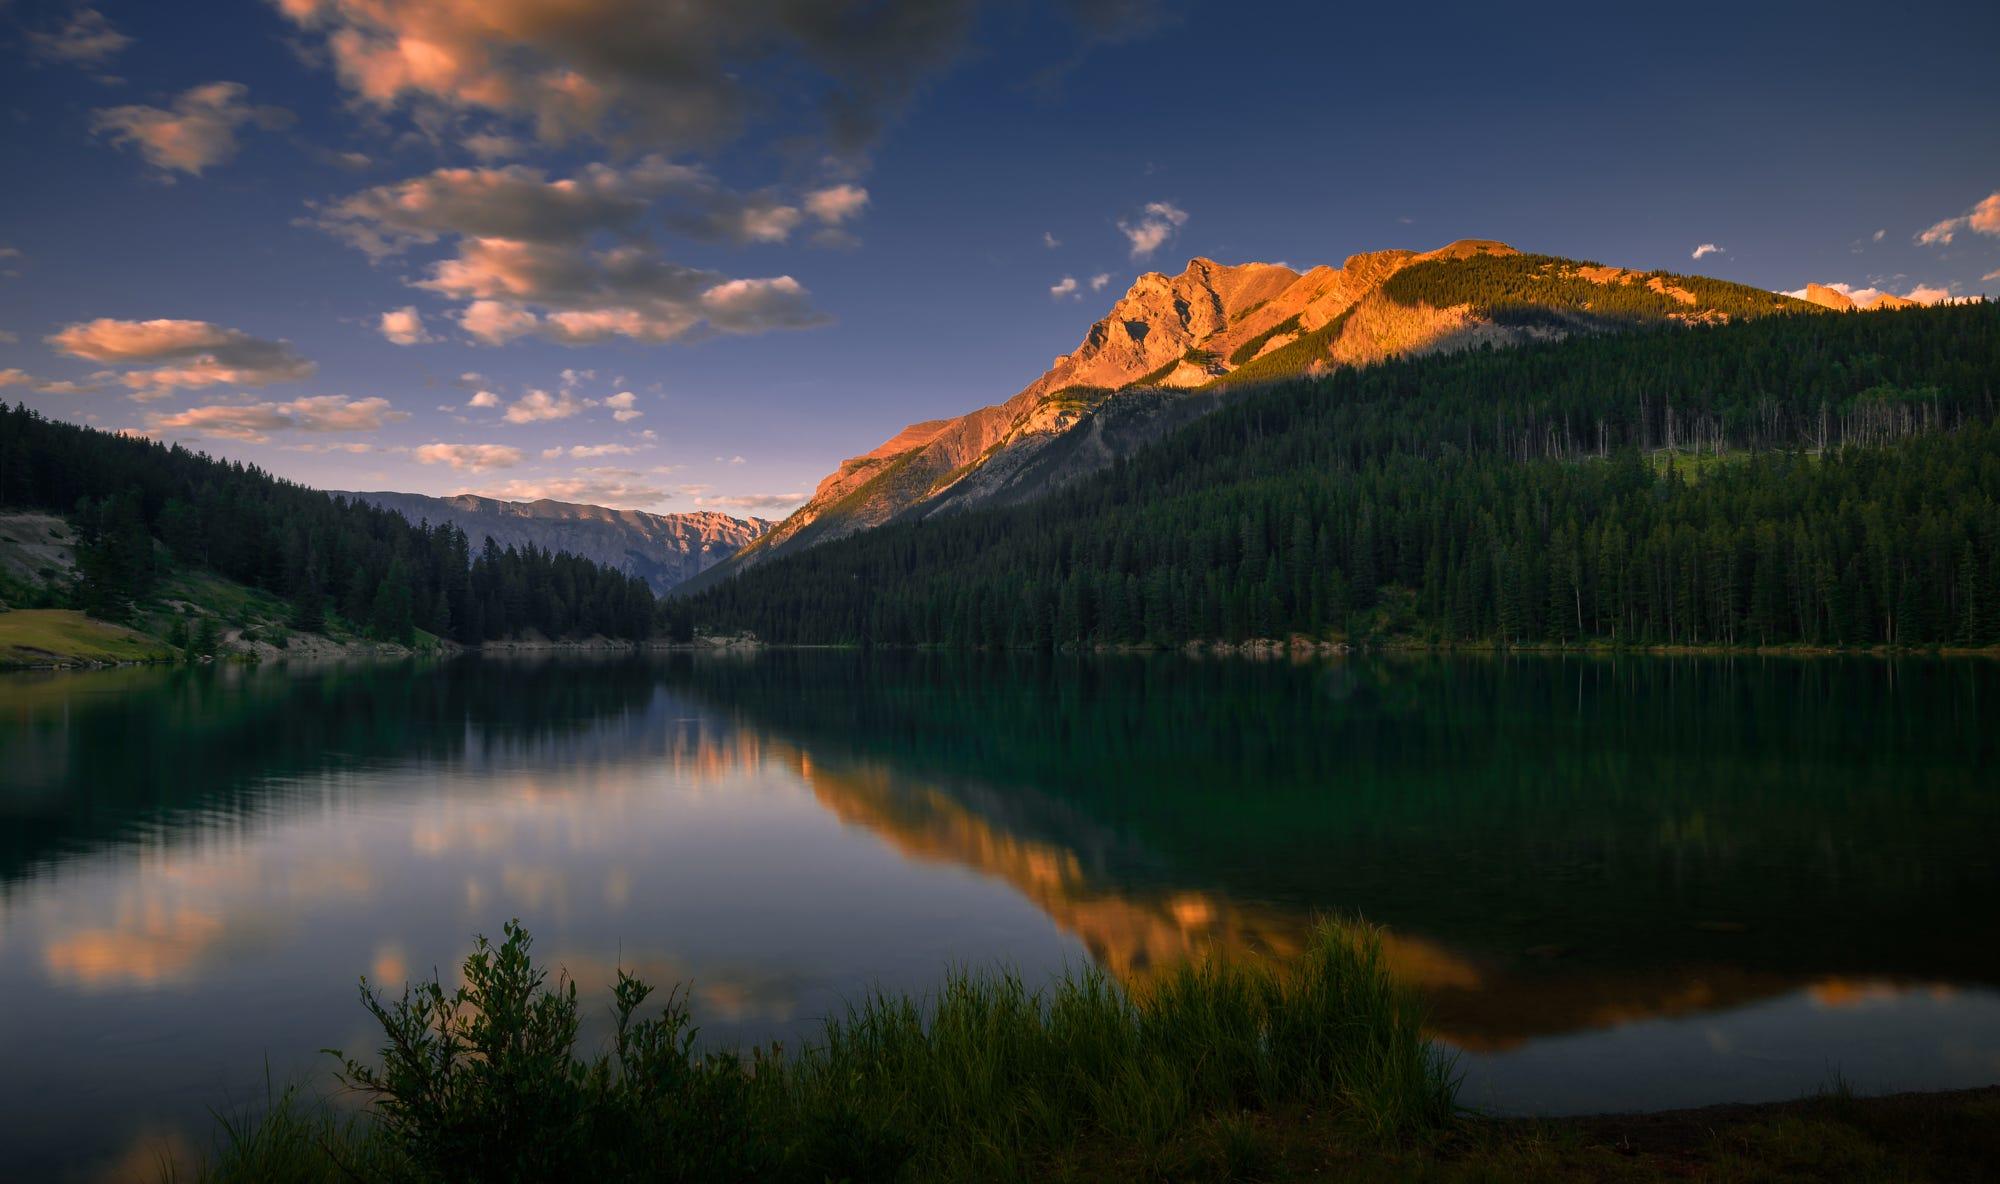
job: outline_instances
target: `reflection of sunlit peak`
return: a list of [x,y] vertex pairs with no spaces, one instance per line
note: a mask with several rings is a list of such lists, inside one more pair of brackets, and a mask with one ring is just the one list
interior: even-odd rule
[[1384,961],[1393,977],[1406,985],[1428,991],[1446,989],[1477,991],[1482,987],[1483,977],[1477,967],[1466,959],[1434,941],[1384,931],[1382,938]]
[[1903,994],[1903,989],[1892,983],[1879,980],[1863,980],[1835,977],[1818,981],[1808,986],[1808,994],[1814,1006],[1820,1009],[1845,1009],[1891,1000]]
[[1211,926],[1216,918],[1216,908],[1212,901],[1197,893],[1182,893],[1170,899],[1168,909],[1183,929],[1205,929]]

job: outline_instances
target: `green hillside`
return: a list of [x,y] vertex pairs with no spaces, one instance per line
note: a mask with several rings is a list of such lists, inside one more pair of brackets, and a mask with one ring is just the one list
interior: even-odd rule
[[1788,296],[1722,280],[1657,271],[1640,273],[1542,254],[1476,255],[1414,263],[1385,281],[1383,293],[1400,304],[1445,307],[1467,304],[1500,320],[1547,320],[1555,310],[1586,314],[1608,321],[1643,322],[1713,310],[1739,321],[1782,312],[1820,312],[1818,307]]

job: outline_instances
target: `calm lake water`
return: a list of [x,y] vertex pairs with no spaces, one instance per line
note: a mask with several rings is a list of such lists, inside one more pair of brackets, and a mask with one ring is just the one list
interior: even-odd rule
[[152,1172],[160,1149],[205,1147],[214,1110],[256,1104],[268,1080],[326,1079],[325,1047],[374,1048],[354,985],[452,968],[472,937],[519,915],[545,958],[597,989],[623,964],[656,982],[685,981],[712,1042],[798,1041],[862,987],[926,988],[950,965],[1006,965],[1038,977],[1092,960],[1129,979],[1204,946],[1281,954],[1297,947],[1316,911],[1351,911],[1388,926],[1395,970],[1427,995],[1438,1035],[1461,1050],[1467,1103],[1508,1112],[1562,1113],[1795,1097],[1840,1076],[1864,1091],[2000,1082],[2000,666],[1989,662],[1658,658],[1345,661],[1302,665],[1166,658],[1021,660],[785,653],[746,658],[460,661],[438,666],[119,671],[0,677],[0,1176],[35,1178]]

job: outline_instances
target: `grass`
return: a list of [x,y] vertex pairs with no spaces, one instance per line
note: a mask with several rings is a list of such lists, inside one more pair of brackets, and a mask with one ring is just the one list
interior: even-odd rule
[[683,996],[671,993],[652,1019],[638,1018],[652,991],[623,973],[614,987],[615,1036],[606,1055],[578,1059],[576,986],[535,966],[527,933],[511,923],[499,947],[480,940],[453,992],[435,978],[388,999],[363,984],[362,999],[384,1032],[378,1060],[343,1059],[343,1080],[374,1104],[361,1111],[283,1090],[259,1112],[218,1115],[213,1158],[167,1177],[222,1182],[629,1180],[914,1181],[1516,1181],[1971,1181],[2000,1179],[2000,1089],[1859,1099],[1842,1081],[1803,1101],[1648,1114],[1541,1120],[1489,1118],[1457,1111],[1450,1065],[1421,1035],[1418,1012],[1382,969],[1378,934],[1360,924],[1320,925],[1305,957],[1283,966],[1210,962],[1182,967],[1130,992],[1089,971],[1037,992],[1010,976],[953,975],[928,998],[871,994],[827,1025],[821,1041],[797,1053],[700,1054]]
[[122,662],[151,660],[170,656],[166,645],[157,639],[126,627],[90,618],[80,611],[64,609],[19,609],[0,613],[0,667],[41,665],[56,661]]
[[342,1079],[373,1103],[359,1119],[288,1091],[261,1116],[221,1122],[215,1156],[198,1178],[217,1181],[640,1180],[1020,1180],[1170,1177],[1221,1170],[1223,1178],[1251,1178],[1283,1166],[1268,1130],[1277,1117],[1304,1113],[1341,1147],[1391,1155],[1433,1141],[1454,1124],[1456,1084],[1449,1061],[1426,1040],[1414,1001],[1386,975],[1378,934],[1362,925],[1324,923],[1303,958],[1277,966],[1214,961],[1188,965],[1130,991],[1089,970],[1036,991],[1014,976],[954,974],[930,997],[871,994],[828,1023],[819,1042],[796,1052],[699,1053],[683,995],[671,993],[653,1019],[638,1018],[652,991],[622,972],[614,989],[616,1032],[610,1052],[578,1059],[576,986],[533,965],[528,934],[512,923],[499,947],[480,939],[453,992],[435,978],[388,999],[363,984],[363,1001],[384,1032],[377,1060],[343,1059]]

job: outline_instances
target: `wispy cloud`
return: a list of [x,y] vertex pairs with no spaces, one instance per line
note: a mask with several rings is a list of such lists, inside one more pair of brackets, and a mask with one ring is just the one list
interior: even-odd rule
[[100,318],[67,326],[44,340],[57,351],[71,356],[129,369],[118,378],[140,398],[174,389],[226,384],[252,387],[307,378],[316,371],[315,363],[298,355],[287,341],[263,339],[205,321],[170,319],[138,321]]
[[637,446],[619,443],[606,443],[591,445],[574,445],[567,448],[560,446],[542,450],[541,456],[545,461],[566,457],[573,459],[595,459],[607,456],[630,455],[640,451]]
[[596,404],[590,400],[577,398],[567,389],[552,394],[546,390],[532,389],[508,406],[503,418],[509,424],[523,424],[571,418]]
[[436,340],[426,330],[419,310],[413,305],[381,313],[378,327],[382,336],[394,344],[408,346],[431,343]]
[[45,60],[89,68],[101,67],[133,43],[133,39],[118,30],[95,7],[83,6],[74,10],[64,24],[53,29],[27,32],[27,40],[33,54]]
[[1708,255],[1723,253],[1726,249],[1716,243],[1702,243],[1692,251],[1691,259],[1698,260]]
[[636,408],[636,394],[630,391],[623,391],[612,395],[603,400],[603,405],[612,410],[614,420],[621,423],[629,422],[641,418],[645,414]]
[[282,108],[248,104],[246,87],[236,82],[214,82],[190,88],[174,100],[171,109],[136,104],[97,110],[92,117],[92,130],[121,147],[133,148],[149,163],[166,173],[179,172],[200,176],[206,169],[233,159],[238,149],[237,132],[247,124],[272,131],[289,125],[293,116]]
[[510,446],[494,444],[464,444],[435,442],[417,447],[413,454],[417,462],[425,464],[445,464],[458,471],[482,472],[497,468],[513,467],[525,459],[521,449]]
[[484,495],[509,500],[530,501],[544,499],[610,506],[616,508],[646,509],[655,506],[670,496],[669,491],[653,483],[643,474],[631,469],[603,466],[581,466],[568,475],[540,478],[520,478],[481,491]]
[[800,492],[715,495],[705,494],[705,486],[685,486],[680,492],[694,494],[695,505],[701,508],[755,512],[771,510],[787,510],[795,508],[806,500],[806,495]]
[[1064,276],[1059,282],[1050,286],[1049,291],[1052,298],[1057,299],[1074,298],[1078,296],[1079,282],[1072,276]]
[[214,404],[150,416],[147,422],[148,433],[157,434],[176,431],[256,443],[267,442],[273,433],[313,433],[378,431],[388,423],[409,419],[407,413],[396,411],[386,399],[378,397],[355,399],[331,395],[302,398],[282,403]]
[[1189,221],[1190,214],[1167,201],[1154,201],[1146,204],[1139,215],[1131,220],[1120,220],[1117,225],[1129,242],[1131,257],[1137,261],[1151,255]]
[[1963,215],[1939,221],[1916,236],[1916,241],[1923,245],[1950,245],[1959,232],[1967,230],[1983,235],[2000,237],[2000,191],[1996,191],[1981,200]]

